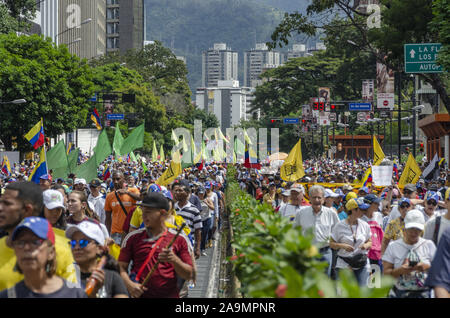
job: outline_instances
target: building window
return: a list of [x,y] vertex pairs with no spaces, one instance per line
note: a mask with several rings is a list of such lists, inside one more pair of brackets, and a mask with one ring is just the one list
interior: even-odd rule
[[107,0],[107,5],[117,5],[119,4],[119,0]]
[[119,48],[119,38],[108,38],[107,41],[107,47],[108,49],[112,49]]
[[108,23],[107,26],[107,34],[114,34],[119,33],[119,23]]
[[108,8],[107,11],[107,19],[119,19],[119,8]]

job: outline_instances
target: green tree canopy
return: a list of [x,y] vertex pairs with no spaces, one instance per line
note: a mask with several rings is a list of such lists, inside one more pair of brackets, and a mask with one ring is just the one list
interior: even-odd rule
[[31,150],[31,145],[22,137],[43,117],[46,137],[55,137],[65,131],[71,131],[85,124],[89,108],[87,99],[93,94],[92,73],[88,65],[77,57],[69,53],[66,46],[57,47],[49,40],[36,35],[30,36],[20,36],[12,33],[7,35],[0,35],[0,59],[2,63],[0,70],[0,100],[9,101],[23,97],[28,102],[19,105],[11,104],[2,104],[2,120],[0,136],[7,150],[11,149],[11,140],[13,136],[17,137],[19,151]]

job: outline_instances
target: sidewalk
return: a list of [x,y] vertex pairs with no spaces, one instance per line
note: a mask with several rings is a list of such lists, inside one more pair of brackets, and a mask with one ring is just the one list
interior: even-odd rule
[[195,287],[189,290],[188,298],[217,298],[218,292],[219,281],[220,259],[220,239],[221,235],[216,231],[213,242],[213,247],[206,249],[207,256],[200,256],[200,258],[196,260],[197,268],[197,282]]

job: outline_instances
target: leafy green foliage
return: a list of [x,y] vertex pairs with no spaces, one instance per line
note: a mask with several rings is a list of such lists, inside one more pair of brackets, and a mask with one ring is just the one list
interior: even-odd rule
[[233,231],[232,245],[236,253],[228,259],[233,262],[235,274],[241,283],[241,291],[244,297],[309,297],[313,298],[324,297],[385,297],[392,283],[391,279],[383,278],[380,288],[360,288],[351,272],[344,270],[340,272],[340,278],[337,282],[329,279],[325,274],[327,264],[318,260],[319,253],[317,247],[312,244],[312,234],[304,236],[299,228],[293,228],[289,221],[273,211],[272,207],[265,204],[260,204],[249,195],[241,191],[235,177],[237,172],[234,167],[229,167],[227,178],[228,183],[226,195],[227,200],[226,205],[229,212]]
[[448,0],[434,0],[432,10],[434,16],[430,25],[431,29],[439,35],[440,40],[442,44],[442,48],[440,52],[439,51],[438,61],[443,67],[445,70],[450,71],[450,22],[448,17],[450,16],[450,4]]
[[1,2],[0,3],[0,34],[7,34],[11,32],[20,31],[25,31],[31,24],[27,21],[33,20],[35,16],[36,6],[36,0],[6,0]]
[[0,70],[0,100],[9,101],[20,98],[26,99],[27,103],[18,105],[10,104],[2,105],[2,127],[0,137],[5,144],[6,149],[11,149],[11,138],[15,136],[18,140],[19,150],[24,151],[31,149],[31,145],[22,137],[43,117],[46,137],[53,137],[66,131],[70,131],[85,124],[89,108],[87,100],[93,93],[92,73],[88,65],[77,57],[70,54],[65,46],[56,47],[49,39],[45,40],[37,35],[29,36],[19,36],[12,33],[8,35],[0,35],[0,59],[2,63]]

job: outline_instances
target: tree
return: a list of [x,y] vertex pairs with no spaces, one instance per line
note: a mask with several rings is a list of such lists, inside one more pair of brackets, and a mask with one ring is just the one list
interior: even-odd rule
[[92,73],[88,65],[77,57],[69,53],[66,46],[57,47],[48,39],[44,39],[36,35],[30,36],[20,36],[12,33],[8,35],[0,35],[0,59],[2,63],[0,70],[0,100],[7,101],[22,98],[26,99],[27,103],[19,105],[9,104],[2,105],[2,119],[0,135],[7,150],[11,149],[11,137],[17,137],[20,151],[30,150],[31,146],[23,137],[43,116],[46,137],[55,137],[65,131],[73,130],[80,126],[85,124],[89,109],[88,98],[93,94]]
[[[272,34],[272,42],[267,44],[272,48],[289,42],[289,38],[292,33],[304,33],[308,35],[314,35],[326,29],[330,22],[329,17],[338,14],[345,17],[345,21],[340,25],[339,32],[349,28],[356,28],[358,36],[356,40],[351,38],[345,39],[354,41],[360,51],[367,51],[374,55],[377,61],[382,63],[397,72],[403,72],[403,46],[407,43],[416,43],[441,42],[440,32],[434,32],[430,23],[433,19],[432,0],[413,0],[409,1],[397,0],[381,0],[382,5],[381,18],[381,27],[369,29],[367,23],[370,13],[356,10],[360,1],[337,0],[312,0],[312,3],[308,6],[306,15],[300,13],[286,14],[284,19]],[[441,98],[446,108],[450,112],[450,100],[442,74],[419,74],[420,78],[431,84]],[[444,28],[443,33],[448,36]],[[445,12],[442,18],[446,19]]]
[[36,0],[6,0],[1,2],[0,3],[0,33],[6,34],[11,32],[18,31],[24,31],[30,25],[28,21],[35,19],[36,5]]
[[450,21],[448,17],[450,16],[450,4],[448,0],[434,0],[432,10],[433,8],[433,18],[431,24],[430,24],[432,31],[438,33],[440,40],[442,44],[442,48],[439,54],[438,61],[447,71],[450,70]]

